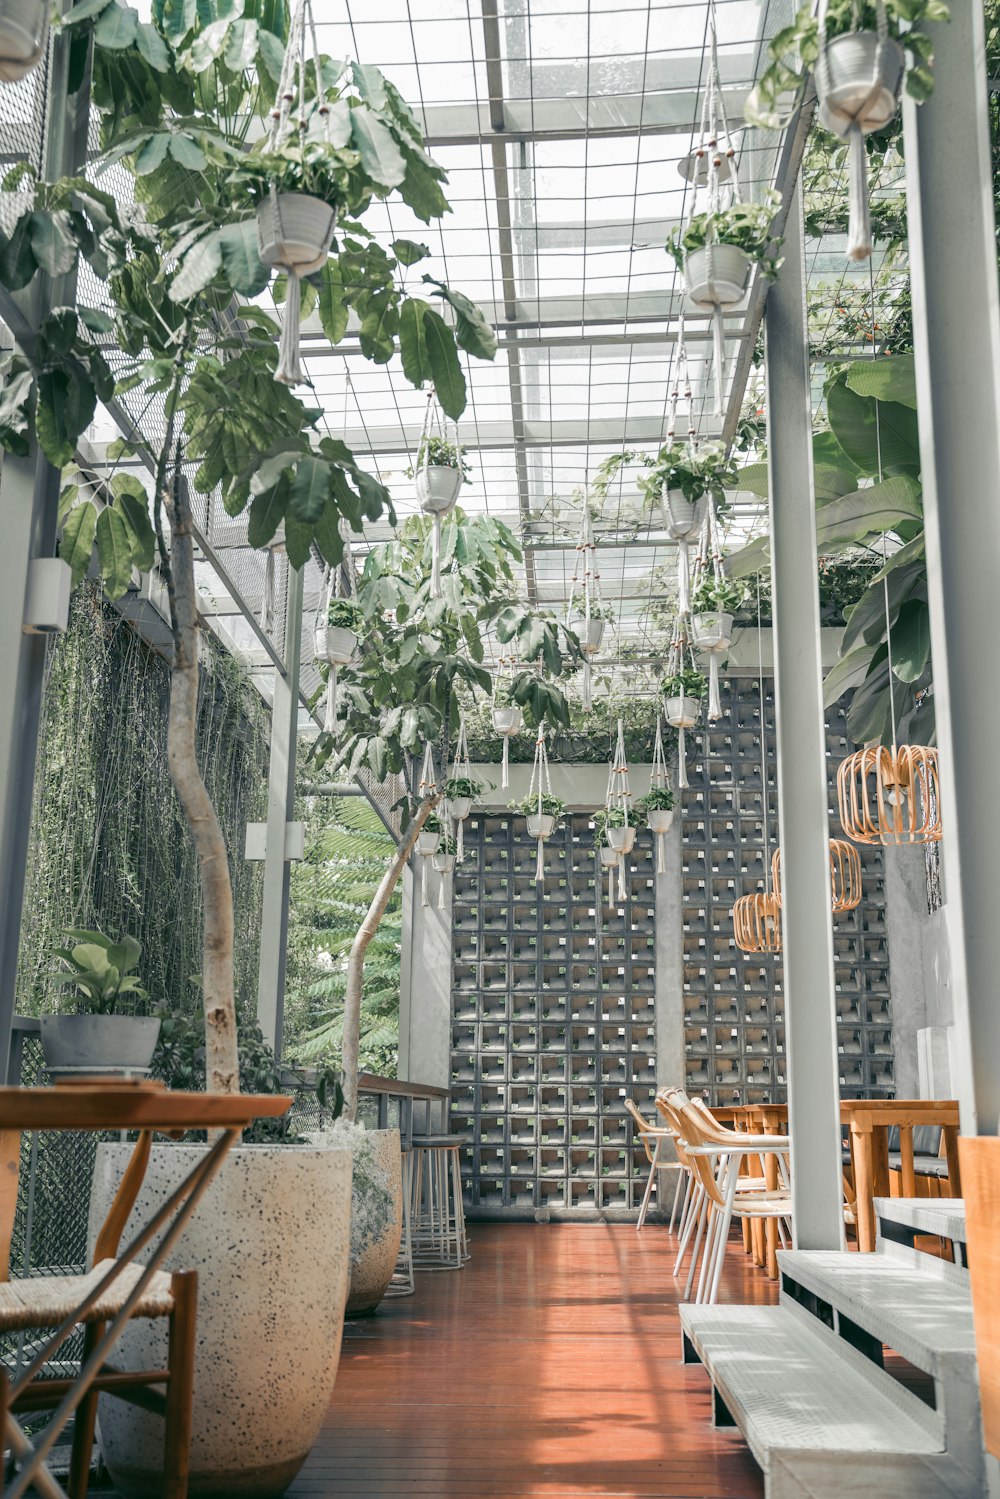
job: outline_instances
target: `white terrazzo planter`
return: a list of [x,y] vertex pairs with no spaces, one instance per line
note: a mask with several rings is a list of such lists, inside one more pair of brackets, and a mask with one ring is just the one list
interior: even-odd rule
[[[167,1268],[196,1269],[199,1276],[190,1496],[277,1498],[289,1486],[316,1440],[331,1399],[339,1358],[349,1270],[352,1157],[348,1149],[264,1145],[237,1147],[230,1154],[168,1260]],[[161,1492],[163,1420],[122,1402],[100,1398],[100,1445],[116,1489],[133,1499],[146,1499]],[[147,1176],[125,1234],[125,1243],[186,1176],[202,1146],[154,1146]],[[115,1363],[130,1370],[166,1366],[166,1320],[132,1322],[115,1351]],[[106,1215],[132,1149],[129,1145],[99,1145],[91,1199],[91,1240]]]
[[367,1239],[360,1246],[352,1241],[352,1261],[346,1315],[352,1317],[374,1312],[383,1298],[392,1278],[399,1253],[402,1230],[402,1183],[400,1137],[398,1130],[367,1130],[371,1144],[373,1164],[388,1177],[393,1206],[391,1220],[381,1235]]

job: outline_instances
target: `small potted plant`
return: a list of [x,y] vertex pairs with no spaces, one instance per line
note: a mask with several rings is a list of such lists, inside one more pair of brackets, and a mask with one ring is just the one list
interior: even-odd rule
[[420,855],[426,857],[435,855],[438,851],[441,840],[443,829],[441,819],[435,814],[431,813],[427,817],[417,837],[416,851]]
[[0,82],[16,82],[28,75],[39,63],[44,52],[48,33],[50,7],[46,0],[0,0]]
[[273,146],[268,140],[248,155],[240,173],[250,199],[256,206],[258,252],[265,267],[294,267],[301,277],[322,269],[330,249],[339,213],[348,200],[349,150],[337,150],[322,139],[292,136]]
[[737,582],[724,577],[718,579],[710,571],[703,576],[692,597],[692,637],[694,646],[709,653],[729,650],[735,614],[749,602],[750,595],[749,586],[744,582]]
[[445,800],[445,817],[457,821],[464,821],[470,814],[473,803],[481,799],[486,789],[484,784],[471,777],[461,776],[452,776],[445,781],[443,792]]
[[752,265],[759,264],[765,276],[772,280],[779,266],[770,226],[781,197],[770,190],[760,203],[734,203],[727,207],[694,215],[686,224],[674,228],[665,247],[682,272],[687,296],[700,308],[707,310],[740,302],[745,294]]
[[671,824],[674,804],[674,796],[670,786],[652,786],[648,793],[637,801],[636,805],[645,815],[647,825],[653,833],[658,835],[667,832]]
[[526,816],[528,836],[537,839],[545,839],[552,835],[558,821],[566,811],[565,802],[550,793],[542,793],[540,797],[537,792],[528,795],[522,801],[510,804],[510,810]]
[[74,945],[55,949],[54,954],[64,965],[54,976],[54,984],[72,992],[72,1010],[40,1017],[41,1042],[47,1068],[51,1073],[114,1072],[146,1071],[150,1066],[160,1030],[160,1018],[118,1012],[119,1003],[126,995],[143,1002],[149,997],[135,973],[143,951],[137,939],[125,934],[118,942],[96,931],[71,928],[64,933]]
[[736,466],[720,444],[709,444],[694,450],[688,442],[676,441],[665,446],[654,456],[633,451],[613,455],[602,464],[597,483],[598,491],[605,490],[616,472],[624,465],[638,462],[650,471],[638,478],[638,486],[652,510],[661,509],[663,527],[672,541],[695,541],[702,521],[698,503],[708,492],[718,496],[736,484]]
[[492,717],[494,729],[504,738],[509,738],[521,731],[524,721],[522,708],[514,702],[510,683],[503,679],[495,679],[492,706]]
[[341,598],[331,598],[327,612],[326,621],[317,625],[314,637],[314,654],[318,660],[324,660],[330,665],[339,667],[349,664],[357,648],[360,633],[364,627],[364,615],[360,606],[353,600]]
[[602,870],[615,867],[619,862],[621,855],[619,850],[609,845],[606,836],[606,809],[601,809],[594,814],[594,845],[599,857]]
[[463,483],[470,483],[471,469],[466,459],[464,447],[435,435],[422,437],[415,464],[406,470],[406,476],[414,480],[418,500],[423,511],[432,515],[444,515],[453,508]]
[[630,805],[627,809],[616,805],[606,811],[604,825],[609,847],[620,855],[628,855],[634,846],[637,828],[641,826],[643,821],[641,812]]
[[691,728],[697,724],[700,714],[701,702],[707,692],[707,679],[698,671],[692,668],[682,670],[664,679],[662,687],[666,720],[672,727]]
[[432,866],[437,873],[442,876],[448,876],[454,872],[456,860],[455,841],[448,822],[446,818],[441,825],[440,837],[438,846],[432,857]]
[[608,604],[592,602],[588,616],[584,613],[585,606],[581,601],[569,626],[579,638],[583,652],[589,655],[596,655],[602,644],[606,625],[613,622],[616,617],[614,609]]

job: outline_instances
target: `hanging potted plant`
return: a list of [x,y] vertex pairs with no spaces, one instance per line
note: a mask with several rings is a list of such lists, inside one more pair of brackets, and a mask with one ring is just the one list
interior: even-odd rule
[[417,497],[421,510],[430,515],[444,515],[454,507],[463,483],[471,483],[471,468],[466,459],[464,447],[441,436],[431,434],[422,438],[415,463],[405,471],[406,477],[414,480]]
[[443,831],[440,818],[432,812],[425,820],[417,838],[416,852],[423,857],[430,857],[437,853],[440,845]]
[[646,823],[652,832],[658,836],[667,832],[671,825],[675,800],[673,791],[668,785],[652,786],[647,794],[638,800],[636,806],[645,816]]
[[920,104],[934,91],[932,40],[922,28],[928,22],[945,22],[951,17],[948,0],[885,0],[875,4],[860,4],[855,0],[830,0],[821,23],[808,3],[799,9],[792,24],[779,31],[768,46],[769,64],[746,100],[744,115],[750,124],[771,130],[783,129],[797,105],[807,73],[813,71],[817,97],[817,116],[822,126],[848,143],[850,180],[848,258],[865,260],[872,251],[864,137],[884,129],[896,117],[904,79],[908,94]]
[[601,808],[594,815],[594,845],[599,857],[600,864],[602,869],[613,869],[618,863],[621,857],[621,850],[610,843],[607,837],[607,812],[606,808]]
[[318,622],[314,635],[315,656],[332,666],[341,667],[349,664],[357,650],[360,634],[364,627],[364,612],[354,600],[334,597],[329,600],[325,622]]
[[569,622],[569,626],[580,640],[580,646],[585,655],[593,656],[600,652],[607,624],[615,622],[616,614],[612,606],[595,600],[590,605],[589,615],[585,615],[580,606]]
[[546,839],[552,835],[559,821],[565,813],[566,807],[565,802],[549,792],[533,792],[518,802],[510,803],[510,810],[525,816],[527,823],[527,830],[530,837],[540,840]]
[[27,76],[41,61],[48,36],[49,14],[50,7],[46,0],[0,0],[0,82],[16,82]]
[[64,932],[73,945],[55,949],[54,955],[64,966],[51,977],[54,985],[69,990],[62,1013],[41,1016],[40,1035],[47,1071],[54,1076],[94,1073],[146,1072],[150,1067],[161,1025],[159,1018],[119,1012],[120,1002],[128,996],[127,1002],[149,1000],[135,973],[143,950],[135,938],[126,934],[117,942],[96,931],[71,928]]
[[507,679],[497,678],[492,697],[492,719],[494,728],[502,737],[509,738],[522,730],[524,722],[523,709],[513,700],[511,684]]
[[462,822],[469,817],[473,804],[480,801],[486,790],[485,784],[470,776],[460,775],[453,775],[444,782],[443,793],[445,800],[445,816],[457,822]]
[[781,197],[771,189],[760,203],[733,202],[730,206],[702,212],[673,230],[666,244],[667,252],[682,272],[686,294],[696,306],[706,311],[739,303],[745,295],[752,266],[758,264],[768,279],[775,278],[780,263],[775,253],[777,246],[771,233],[771,224]]
[[724,575],[717,576],[707,570],[696,586],[692,598],[692,642],[695,647],[710,653],[725,652],[731,645],[734,616],[748,604],[750,596],[748,584],[727,579]]
[[692,668],[680,670],[664,679],[661,689],[664,697],[664,709],[667,722],[670,726],[684,729],[694,727],[699,721],[702,701],[707,693],[707,680],[700,671]]
[[630,806],[626,808],[616,805],[605,812],[604,827],[609,847],[618,856],[629,854],[633,850],[637,829],[643,824],[643,817],[638,809]]

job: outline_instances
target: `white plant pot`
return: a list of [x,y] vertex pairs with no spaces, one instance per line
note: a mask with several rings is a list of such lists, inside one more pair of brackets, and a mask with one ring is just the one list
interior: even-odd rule
[[450,876],[454,871],[456,860],[456,854],[449,852],[439,852],[434,855],[432,861],[433,867],[437,873],[443,876]]
[[441,836],[439,832],[421,830],[417,837],[417,853],[424,856],[430,856],[436,854],[439,846]]
[[692,728],[698,723],[700,716],[700,700],[686,695],[677,697],[667,697],[664,701],[664,708],[666,720],[670,726],[680,728]]
[[750,259],[743,250],[736,246],[725,244],[714,244],[689,253],[684,262],[684,285],[689,299],[704,310],[710,310],[717,306],[732,306],[742,301],[746,291],[751,269]]
[[523,724],[523,711],[518,705],[504,708],[493,708],[492,715],[494,730],[503,737],[510,737],[521,731]]
[[256,216],[258,249],[262,262],[269,267],[294,268],[300,276],[309,275],[323,266],[328,255],[336,223],[336,211],[319,198],[299,193],[268,194],[258,206]]
[[615,867],[618,863],[621,855],[617,849],[609,847],[601,847],[598,851],[602,868],[608,868]]
[[40,1020],[40,1036],[46,1067],[50,1074],[81,1074],[89,1070],[96,1074],[142,1072],[150,1067],[162,1024],[158,1018],[109,1014],[76,1014],[72,1015],[43,1015]]
[[353,657],[358,645],[358,638],[355,632],[345,627],[318,625],[314,633],[314,655],[317,660],[326,660],[328,664],[340,667],[348,665]]
[[547,839],[553,833],[556,823],[556,819],[554,815],[536,813],[527,815],[527,829],[530,837],[535,838]]
[[897,114],[905,64],[904,50],[894,39],[887,39],[877,71],[878,39],[873,31],[861,31],[840,36],[827,43],[814,72],[820,123],[834,134],[843,137],[860,109],[864,111],[858,120],[865,135],[884,128]]
[[636,828],[629,826],[621,827],[606,827],[606,834],[610,848],[620,855],[626,855],[631,852],[635,844]]
[[[708,183],[710,154],[706,148],[700,154],[698,150],[692,150],[678,162],[678,172],[686,180],[694,183],[699,187],[703,187]],[[723,153],[717,152],[720,157],[717,173],[717,179],[720,184],[728,182],[732,175],[731,159]]]
[[472,797],[457,797],[446,799],[445,806],[446,816],[455,821],[463,821],[470,815],[472,804]]
[[445,466],[428,465],[417,470],[415,481],[416,494],[421,508],[425,513],[443,515],[449,512],[455,505],[463,481],[462,470]]
[[687,499],[681,490],[673,489],[665,492],[661,498],[661,503],[663,526],[669,538],[675,541],[693,541],[697,539],[701,524],[701,508],[698,503]]
[[402,1185],[400,1139],[398,1129],[365,1131],[371,1144],[373,1163],[388,1179],[393,1205],[390,1221],[380,1233],[365,1234],[360,1201],[355,1196],[352,1202],[352,1226],[350,1279],[345,1316],[352,1317],[373,1312],[382,1300],[393,1276],[399,1253],[402,1230]]
[[[169,1257],[166,1267],[199,1272],[190,1492],[192,1496],[272,1496],[282,1494],[309,1455],[328,1411],[338,1365],[349,1270],[352,1161],[350,1150],[264,1145],[233,1148]],[[101,1446],[115,1489],[134,1499],[147,1499],[162,1486],[162,1418],[103,1395],[100,1401]],[[190,1171],[205,1146],[154,1145],[146,1178],[123,1238],[126,1244]],[[163,1319],[131,1321],[115,1351],[115,1365],[132,1370],[166,1367],[167,1322]],[[98,1146],[91,1200],[90,1243],[107,1214],[133,1147],[112,1142]]]
[[602,619],[596,618],[586,619],[581,617],[573,622],[572,628],[580,640],[583,649],[586,654],[596,654],[600,649],[603,639],[606,622]]
[[673,809],[651,809],[646,812],[649,829],[655,834],[667,833],[671,825],[673,816]]
[[719,653],[729,649],[731,643],[734,619],[732,615],[724,612],[706,611],[692,616],[692,632],[694,645],[701,650],[712,653]]
[[40,62],[47,42],[50,7],[46,0],[0,0],[0,82],[16,82],[28,75]]

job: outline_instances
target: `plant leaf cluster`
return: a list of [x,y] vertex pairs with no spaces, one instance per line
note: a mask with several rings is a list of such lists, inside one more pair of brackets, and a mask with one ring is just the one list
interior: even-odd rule
[[129,995],[141,1001],[149,997],[135,973],[141,959],[142,946],[135,938],[127,934],[118,939],[112,939],[95,930],[67,928],[64,934],[73,941],[73,947],[59,946],[52,955],[62,960],[66,968],[55,973],[50,980],[54,985],[72,991],[72,1013],[106,1015],[118,1012],[120,996]]

